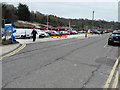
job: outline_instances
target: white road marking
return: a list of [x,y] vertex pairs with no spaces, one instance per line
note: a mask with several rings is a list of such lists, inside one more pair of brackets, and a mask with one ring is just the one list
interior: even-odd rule
[[105,49],[107,45],[107,42],[104,47]]

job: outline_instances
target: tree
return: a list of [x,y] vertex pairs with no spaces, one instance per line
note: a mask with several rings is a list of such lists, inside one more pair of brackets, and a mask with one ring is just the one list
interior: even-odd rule
[[23,4],[20,3],[18,7],[18,14],[19,20],[30,21],[30,12],[27,5]]
[[[15,22],[18,18],[16,14],[17,10],[13,5],[10,5],[2,4],[2,19],[4,19],[6,23],[11,23]],[[4,22],[3,23],[4,25]]]
[[[47,21],[47,17],[46,15],[36,11],[37,12],[31,11],[30,13],[28,6],[24,4],[22,4],[20,3],[17,8],[12,5],[7,5],[9,4],[2,3],[2,19],[5,20],[6,23],[13,23],[18,20],[28,21],[32,22],[36,22],[41,24],[45,24],[45,26]],[[92,20],[85,19],[68,19],[60,17],[58,17],[54,15],[49,15],[48,18],[49,25],[53,26],[54,27],[69,27],[69,20],[71,21],[71,27],[75,29],[83,29],[85,25],[86,26],[89,28],[92,28]],[[95,28],[99,28],[100,30],[103,29],[111,29],[109,28],[116,29],[120,29],[120,23],[111,21],[111,22],[106,21],[102,20],[94,20],[94,26]],[[75,26],[72,26],[73,25]]]

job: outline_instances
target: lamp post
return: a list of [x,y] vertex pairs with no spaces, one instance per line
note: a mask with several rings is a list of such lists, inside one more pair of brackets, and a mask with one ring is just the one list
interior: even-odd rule
[[48,29],[48,13],[47,15],[47,31]]
[[118,3],[118,21],[120,24],[120,0]]
[[92,32],[93,34],[94,26],[94,14],[95,12],[93,10],[92,17]]
[[1,19],[4,21],[4,25],[3,28],[5,26],[6,22],[7,19]]
[[4,26],[5,24],[7,19],[2,19],[4,22]]
[[69,22],[69,31],[71,27],[70,19]]
[[[2,23],[1,21],[1,25],[0,36],[0,42],[2,39],[2,33],[3,35],[2,30]],[[7,19],[2,19],[3,22],[4,20],[4,26],[5,24]]]

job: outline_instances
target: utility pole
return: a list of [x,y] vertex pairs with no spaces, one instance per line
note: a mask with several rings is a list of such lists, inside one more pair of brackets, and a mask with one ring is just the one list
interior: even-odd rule
[[47,31],[48,29],[48,13],[47,15]]
[[71,27],[70,19],[69,22],[69,31]]
[[94,14],[95,12],[93,10],[92,17],[92,32],[94,29]]
[[[2,19],[2,21],[4,21],[4,23],[3,23],[5,25],[7,19]],[[0,39],[2,39],[2,28],[1,28],[1,32],[0,33],[1,33],[1,35],[0,35]],[[4,25],[3,28],[4,28]],[[1,25],[3,25],[1,24]],[[2,23],[2,22],[1,22]],[[2,27],[2,26],[1,27]]]
[[120,22],[120,0],[118,3],[118,22]]
[[4,22],[4,26],[5,24],[7,19],[2,19]]

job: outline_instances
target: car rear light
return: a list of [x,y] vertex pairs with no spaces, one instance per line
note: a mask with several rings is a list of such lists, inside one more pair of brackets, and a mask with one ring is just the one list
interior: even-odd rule
[[109,38],[114,38],[110,36]]

